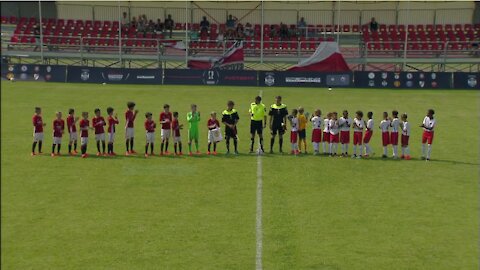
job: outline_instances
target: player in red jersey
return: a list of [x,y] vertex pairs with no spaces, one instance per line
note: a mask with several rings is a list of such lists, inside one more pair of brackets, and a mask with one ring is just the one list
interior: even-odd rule
[[41,115],[41,108],[39,107],[35,107],[35,113],[32,118],[32,122],[34,127],[33,134],[33,138],[32,151],[31,155],[34,156],[35,154],[35,149],[38,142],[38,153],[40,154],[42,153],[43,133],[43,127],[47,125],[43,122]]
[[[180,131],[183,127],[183,125],[179,124],[178,117],[178,112],[173,112],[173,119],[171,125],[173,133],[175,155],[182,155],[182,145]],[[177,154],[177,144],[179,152]]]
[[[101,112],[99,108],[96,108],[94,111],[95,115],[96,116],[92,118],[92,126],[95,130],[95,138],[97,146],[98,151],[96,155],[101,157],[101,155],[106,156],[106,148],[105,135],[104,126],[106,126],[105,118],[101,116]],[[100,141],[102,144],[102,153],[100,150]]]
[[[76,129],[76,123],[79,119],[80,118],[74,116],[74,109],[72,108],[70,109],[69,110],[69,115],[67,118],[67,129],[69,133],[69,138],[68,153],[71,155],[76,154],[78,153],[77,150],[77,145],[78,135]],[[72,153],[72,143],[74,147],[74,151],[73,154]]]
[[55,146],[57,146],[57,155],[60,155],[61,143],[62,138],[64,131],[65,126],[65,122],[62,118],[62,113],[60,112],[56,112],[56,118],[53,122],[53,140],[51,156],[54,157],[55,155]]
[[150,145],[150,150],[152,157],[154,154],[154,150],[155,132],[156,124],[152,119],[152,113],[148,112],[144,115],[146,116],[146,120],[144,124],[144,125],[146,132],[146,138],[145,153],[145,157],[148,157],[148,149]]
[[[169,139],[171,135],[171,123],[173,118],[172,114],[169,110],[170,106],[167,104],[163,105],[164,111],[160,113],[160,124],[162,124],[161,129],[161,141],[162,139],[161,146],[161,150],[160,155],[169,155],[168,148],[169,143]],[[163,152],[164,148],[165,145],[165,152]]]
[[134,121],[138,112],[138,110],[134,110],[136,104],[133,102],[128,102],[127,105],[127,110],[125,113],[126,124],[125,125],[126,130],[125,134],[126,138],[126,155],[134,154],[137,153],[133,150],[134,142]]
[[116,155],[116,154],[113,149],[114,144],[115,130],[115,125],[119,124],[119,121],[116,113],[114,116],[114,110],[112,107],[108,107],[107,109],[108,119],[107,117],[108,125],[108,143],[107,150],[108,154],[112,156]]
[[86,158],[88,156],[86,152],[87,151],[88,139],[88,130],[90,129],[94,129],[89,126],[89,123],[90,125],[88,118],[88,112],[82,112],[82,116],[83,118],[84,119],[80,120],[79,125],[81,132],[81,148],[82,158]]
[[211,117],[207,122],[207,126],[209,130],[208,133],[208,148],[207,155],[209,155],[211,154],[210,149],[211,151],[211,145],[213,142],[213,155],[216,155],[217,153],[216,151],[217,141],[215,140],[213,132],[217,131],[218,133],[218,129],[220,126],[220,124],[216,117],[216,112],[211,112]]

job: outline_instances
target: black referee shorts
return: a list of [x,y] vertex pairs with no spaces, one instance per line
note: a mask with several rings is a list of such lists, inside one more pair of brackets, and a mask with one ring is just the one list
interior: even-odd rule
[[285,129],[283,128],[281,124],[273,124],[272,126],[271,135],[276,135],[278,133],[279,135],[283,135],[285,133]]
[[250,131],[251,134],[259,133],[257,134],[262,135],[263,129],[262,121],[259,121],[251,120]]

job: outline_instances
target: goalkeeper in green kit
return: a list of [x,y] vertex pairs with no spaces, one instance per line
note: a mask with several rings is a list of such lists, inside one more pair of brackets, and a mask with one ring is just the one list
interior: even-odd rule
[[187,113],[188,130],[189,142],[188,140],[189,154],[191,157],[192,153],[192,147],[191,145],[193,140],[195,142],[196,152],[197,155],[200,155],[199,146],[198,147],[199,135],[199,131],[198,126],[200,119],[200,112],[197,112],[197,105],[192,103],[191,108],[191,112]]

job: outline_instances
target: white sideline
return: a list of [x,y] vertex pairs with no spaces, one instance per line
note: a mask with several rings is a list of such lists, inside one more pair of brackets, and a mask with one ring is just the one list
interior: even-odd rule
[[[262,262],[263,242],[262,214],[262,191],[263,187],[262,172],[262,155],[258,153],[257,158],[257,175],[256,198],[256,266],[255,270],[262,270],[263,268]],[[264,90],[260,90],[259,96],[262,96]]]

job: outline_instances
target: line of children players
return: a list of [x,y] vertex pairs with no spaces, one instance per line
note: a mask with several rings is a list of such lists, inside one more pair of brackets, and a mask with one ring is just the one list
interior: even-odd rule
[[[316,109],[310,120],[312,127],[312,141],[315,155],[320,154],[320,143],[324,155],[337,156],[338,143],[341,144],[341,156],[347,157],[350,141],[350,132],[353,127],[353,158],[369,157],[374,154],[369,143],[373,134],[374,124],[372,111],[367,113],[368,120],[363,119],[363,111],[357,111],[353,120],[349,116],[348,110],[344,110],[339,119],[337,112],[329,112],[323,119],[321,109]],[[118,116],[110,106],[107,110],[108,116],[106,122],[99,108],[94,110],[95,115],[92,119],[91,127],[88,112],[82,112],[82,119],[76,118],[74,109],[69,109],[66,126],[69,135],[68,154],[77,155],[77,135],[76,124],[79,120],[81,152],[82,157],[87,157],[88,134],[90,130],[94,130],[97,152],[97,156],[115,156],[114,145],[116,127],[119,123]],[[403,114],[398,118],[398,111],[394,110],[391,118],[385,111],[379,126],[382,134],[383,158],[388,156],[388,145],[392,145],[393,158],[410,159],[409,145],[410,127],[407,114]],[[291,114],[285,117],[286,106],[281,103],[281,97],[272,107],[278,110],[278,123],[274,123],[275,119],[269,124],[277,129],[282,128],[286,130],[284,119],[288,119],[291,127],[290,140],[292,154],[300,154],[302,142],[306,154],[306,125],[309,114],[304,112],[304,108],[293,109]],[[184,126],[179,124],[178,112],[170,112],[169,104],[165,104],[159,118],[161,126],[161,146],[160,155],[169,155],[169,139],[174,138],[174,155],[183,155],[180,131]],[[226,110],[222,111],[222,121],[225,125],[225,137],[227,150],[230,154],[230,140],[233,139],[234,147],[234,153],[238,154],[237,124],[239,120],[238,112],[234,108],[234,101],[228,101]],[[435,123],[434,112],[431,108],[420,126],[424,131],[422,137],[422,159],[430,160]],[[138,113],[133,102],[128,102],[125,114],[125,131],[126,155],[136,154],[134,147],[134,122]],[[191,112],[187,113],[189,155],[193,155],[192,144],[195,143],[195,154],[200,154],[198,138],[198,124],[200,120],[200,115],[195,104],[191,104]],[[65,128],[65,122],[62,118],[62,113],[57,111],[53,126],[53,140],[51,156],[60,155],[61,143]],[[152,113],[146,112],[144,125],[146,132],[145,157],[154,155],[155,131],[156,125]],[[37,107],[32,120],[34,128],[34,139],[32,147],[32,155],[36,155],[35,149],[38,145],[38,153],[42,153],[43,133],[44,124],[41,115],[41,109]],[[212,134],[221,126],[216,117],[216,112],[212,112],[207,122],[208,132],[208,154],[216,155],[217,142]],[[271,151],[273,148],[275,133],[272,128]],[[401,155],[399,156],[398,150],[399,136],[401,145]],[[280,150],[282,145],[282,137],[280,136]],[[108,125],[106,136],[104,127]],[[213,143],[213,152],[210,151]],[[284,134],[278,131],[279,135]]]

